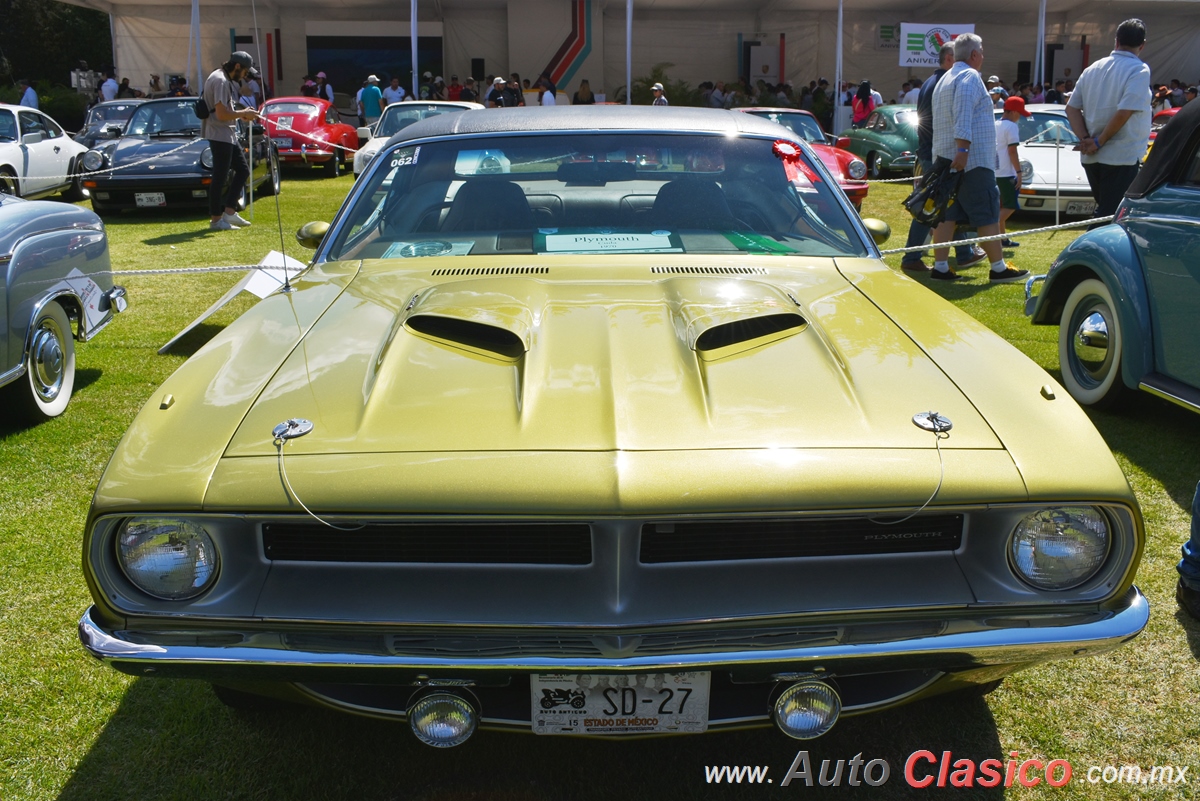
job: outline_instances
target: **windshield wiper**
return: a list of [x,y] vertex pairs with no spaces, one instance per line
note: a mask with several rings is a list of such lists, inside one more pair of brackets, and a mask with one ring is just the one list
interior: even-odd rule
[[165,131],[158,131],[149,135],[153,137],[178,136],[196,136],[199,132],[199,128],[190,128],[186,129]]

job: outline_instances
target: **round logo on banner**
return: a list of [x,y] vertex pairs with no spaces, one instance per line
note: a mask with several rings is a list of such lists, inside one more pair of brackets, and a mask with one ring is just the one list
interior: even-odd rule
[[949,31],[944,28],[933,28],[927,32],[925,40],[926,51],[929,56],[935,59],[939,58],[941,47],[950,42],[955,38]]

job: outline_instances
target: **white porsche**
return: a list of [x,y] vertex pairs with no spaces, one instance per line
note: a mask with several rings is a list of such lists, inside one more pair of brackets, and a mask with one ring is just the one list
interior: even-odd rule
[[1073,150],[1079,140],[1071,130],[1064,106],[1055,104],[1034,104],[1025,107],[1033,116],[1021,118],[1018,124],[1021,142],[1018,149],[1022,180],[1018,201],[1020,210],[1052,212],[1057,210],[1066,215],[1089,216],[1094,213],[1096,204],[1080,159],[1080,152]]
[[78,174],[82,169],[80,158],[89,148],[74,141],[51,117],[35,109],[0,103],[0,193],[34,199],[61,192],[65,199],[73,201],[86,199],[87,194],[81,185]]

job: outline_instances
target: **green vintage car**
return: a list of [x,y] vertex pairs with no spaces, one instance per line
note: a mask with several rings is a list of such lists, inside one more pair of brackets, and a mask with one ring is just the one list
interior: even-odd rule
[[316,254],[295,285],[260,302],[190,358],[155,394],[124,436],[97,489],[84,532],[85,575],[95,603],[79,622],[84,647],[114,668],[138,676],[202,678],[235,706],[264,694],[403,722],[431,746],[457,745],[482,726],[552,735],[693,733],[763,724],[800,739],[821,735],[840,719],[942,692],[987,690],[1012,671],[1050,659],[1104,652],[1134,637],[1147,623],[1147,601],[1132,584],[1145,536],[1136,500],[1112,455],[1081,409],[1045,372],[978,322],[883,263],[870,232],[809,146],[768,120],[724,110],[621,107],[469,111],[418,122],[394,136],[360,177],[331,225],[307,224],[298,235]]
[[850,140],[846,148],[861,158],[867,165],[870,177],[877,179],[885,177],[884,173],[891,171],[912,172],[917,163],[918,135],[916,105],[897,104],[879,107],[869,115],[863,128],[846,130],[841,134]]

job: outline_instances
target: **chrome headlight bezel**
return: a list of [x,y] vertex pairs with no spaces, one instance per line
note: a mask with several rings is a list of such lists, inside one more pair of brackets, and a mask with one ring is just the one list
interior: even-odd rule
[[[1106,564],[1114,546],[1114,524],[1100,507],[1086,505],[1045,507],[1025,515],[1017,524],[1010,535],[1007,548],[1009,566],[1015,576],[1026,585],[1041,591],[1059,592],[1080,587],[1098,575]],[[1054,565],[1054,558],[1081,560],[1077,565]],[[1048,573],[1056,569],[1063,571],[1059,579],[1051,578]],[[1073,553],[1056,556],[1053,551],[1074,549]]]
[[[188,601],[203,595],[215,584],[220,572],[220,555],[215,542],[203,525],[187,518],[146,516],[128,518],[120,524],[114,541],[116,562],[125,578],[140,591],[153,598],[165,601]],[[160,581],[154,584],[153,575],[159,573]]]
[[861,180],[866,176],[867,172],[866,164],[860,159],[856,158],[849,162],[847,169],[849,177],[855,180]]
[[202,167],[209,170],[213,169],[214,163],[211,147],[206,147],[202,152],[199,161]]
[[95,150],[90,150],[81,155],[81,163],[85,171],[93,172],[102,169],[105,165],[107,161],[107,157],[103,151]]
[[1021,159],[1019,162],[1020,168],[1020,174],[1022,185],[1028,185],[1033,182],[1035,175],[1034,167],[1031,162],[1025,159]]

